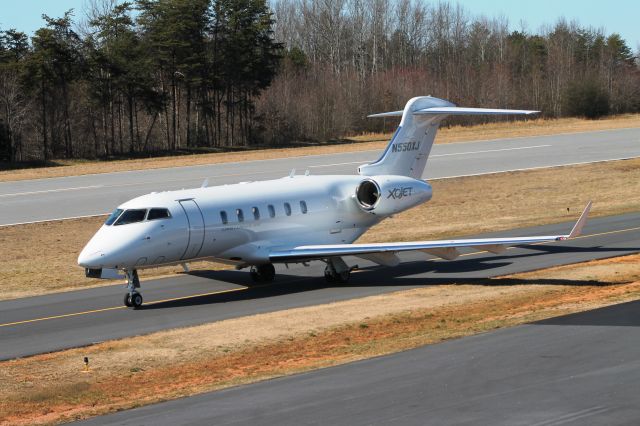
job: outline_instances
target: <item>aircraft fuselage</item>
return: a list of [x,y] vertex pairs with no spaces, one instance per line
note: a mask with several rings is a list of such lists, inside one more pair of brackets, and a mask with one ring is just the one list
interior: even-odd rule
[[[80,254],[79,263],[89,269],[138,269],[202,259],[211,259],[243,266],[269,263],[269,250],[301,244],[319,244],[352,243],[372,226],[389,216],[420,204],[432,198],[431,186],[423,181],[401,176],[378,176],[366,178],[355,176],[294,176],[273,180],[148,194],[129,201],[118,207],[121,216],[126,212],[145,211],[131,223],[119,224],[117,217],[113,223],[103,225]],[[371,205],[362,205],[358,200],[356,192],[363,181],[375,182],[377,197]],[[168,209],[168,217],[150,218],[151,210]]]

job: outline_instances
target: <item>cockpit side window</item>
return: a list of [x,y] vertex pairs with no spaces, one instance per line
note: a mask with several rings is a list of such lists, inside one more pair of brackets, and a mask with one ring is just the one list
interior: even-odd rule
[[147,218],[147,220],[163,219],[170,218],[171,216],[169,210],[165,208],[151,208],[148,213]]
[[118,219],[113,226],[116,226],[134,223],[141,222],[144,220],[147,210],[145,209],[133,209],[129,210],[126,210]]
[[123,212],[125,210],[121,209],[116,209],[107,219],[105,223],[105,225],[109,226],[113,224],[120,216]]

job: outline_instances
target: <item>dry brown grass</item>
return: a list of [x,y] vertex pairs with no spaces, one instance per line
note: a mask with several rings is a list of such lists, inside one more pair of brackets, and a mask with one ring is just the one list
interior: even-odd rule
[[[640,273],[640,254],[615,260],[595,261],[580,265],[538,272],[534,278],[528,274],[478,282],[474,285],[463,284],[436,286],[353,300],[259,315],[103,343],[86,348],[70,350],[0,363],[0,424],[57,423],[221,388],[386,354],[480,332],[635,299],[640,295],[640,282],[634,281]],[[555,273],[572,269],[590,274],[587,281],[571,278],[559,282]],[[83,356],[90,356],[92,368],[89,374],[81,374]],[[611,264],[630,266],[621,273],[612,275]]]
[[[308,147],[273,149],[166,157],[101,162],[60,160],[57,167],[50,167],[0,171],[0,181],[10,181],[112,172],[235,162],[299,156],[368,150],[383,149],[391,134],[367,134],[347,139],[355,143],[324,145]],[[493,139],[605,130],[636,127],[640,127],[640,114],[630,114],[606,118],[599,120],[588,120],[575,118],[526,120],[526,121],[492,123],[469,127],[456,126],[441,129],[436,139],[436,143],[446,143]]]
[[606,283],[623,283],[640,281],[640,254],[636,254],[626,256],[581,263],[559,266],[551,268],[503,277],[509,279],[540,280],[546,280],[550,279],[559,280],[567,280],[590,281]]
[[[430,202],[396,216],[373,228],[360,239],[364,242],[373,242],[429,239],[509,229],[533,225],[574,220],[589,199],[595,200],[592,216],[612,215],[637,210],[640,205],[640,159],[574,166],[433,181],[434,197]],[[105,285],[104,281],[86,279],[76,262],[79,251],[99,227],[104,218],[99,217],[31,224],[0,228],[0,247],[12,247],[3,253],[3,261],[0,265],[1,300],[99,285]],[[141,272],[142,279],[181,271],[180,265]],[[192,264],[193,269],[219,269],[225,266],[208,263]]]

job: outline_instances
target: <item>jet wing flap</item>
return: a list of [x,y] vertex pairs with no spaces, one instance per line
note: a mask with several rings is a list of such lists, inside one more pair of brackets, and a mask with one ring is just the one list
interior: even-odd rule
[[377,243],[365,244],[338,244],[297,246],[289,249],[274,250],[269,255],[270,261],[275,262],[301,261],[342,256],[358,256],[388,253],[393,254],[408,251],[422,251],[437,255],[441,253],[447,254],[443,258],[455,258],[454,253],[458,248],[465,247],[479,248],[498,254],[509,246],[530,244],[553,241],[559,241],[578,236],[585,223],[591,207],[590,201],[569,234],[548,236],[466,239],[404,242]]

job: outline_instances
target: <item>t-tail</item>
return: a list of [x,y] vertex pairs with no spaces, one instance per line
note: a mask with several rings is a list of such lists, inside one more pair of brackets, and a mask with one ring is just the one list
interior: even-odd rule
[[458,107],[448,101],[428,96],[410,98],[403,110],[370,115],[367,117],[402,117],[400,124],[394,135],[380,158],[375,162],[358,167],[358,173],[365,176],[386,175],[398,175],[407,176],[421,180],[440,122],[449,115],[524,115],[533,114],[540,111],[501,109],[471,108]]

